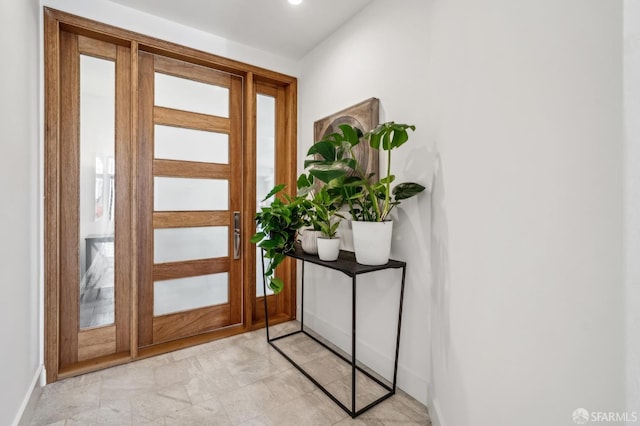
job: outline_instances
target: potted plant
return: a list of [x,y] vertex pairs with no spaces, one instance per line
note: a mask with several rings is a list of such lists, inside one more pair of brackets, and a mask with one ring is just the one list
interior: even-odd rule
[[[345,124],[339,126],[341,132],[336,132],[317,142],[309,150],[307,155],[314,157],[305,161],[305,166],[313,178],[340,188],[351,213],[354,244],[356,259],[359,263],[370,265],[379,265],[387,263],[389,258],[393,222],[388,219],[390,212],[404,200],[412,197],[423,191],[425,187],[417,183],[407,182],[396,184],[392,189],[391,185],[395,180],[391,166],[392,150],[400,147],[409,140],[408,130],[416,130],[414,125],[387,122],[364,134],[352,126]],[[387,160],[386,175],[377,181],[373,175],[368,175],[356,159],[353,150],[356,145],[361,143],[361,139],[365,139],[373,149],[387,151]]]
[[312,191],[312,180],[308,179],[308,176],[303,174],[298,180],[298,195],[312,194],[307,212],[307,218],[314,229],[318,229],[321,234],[317,238],[317,252],[320,259],[327,261],[334,261],[338,258],[340,249],[340,239],[337,235],[338,227],[343,216],[338,212],[343,203],[341,192],[339,188],[332,187],[329,185],[323,185],[318,191]]
[[285,188],[284,183],[274,187],[264,199],[263,202],[275,196],[273,202],[268,206],[262,207],[260,212],[256,213],[257,231],[250,240],[263,250],[264,258],[268,260],[265,271],[264,276],[268,286],[276,295],[283,289],[283,281],[274,275],[276,268],[285,258],[287,253],[295,249],[296,234],[299,229],[306,224],[304,217],[306,199],[300,196],[292,197],[285,193],[280,194]]
[[302,204],[304,212],[305,225],[299,232],[302,250],[306,253],[316,255],[318,254],[318,248],[317,241],[318,237],[322,236],[322,232],[319,221],[316,218],[316,212],[311,201],[313,197],[314,193],[312,185],[309,182],[309,177],[304,173],[299,176],[297,183],[298,192],[296,196],[305,198]]

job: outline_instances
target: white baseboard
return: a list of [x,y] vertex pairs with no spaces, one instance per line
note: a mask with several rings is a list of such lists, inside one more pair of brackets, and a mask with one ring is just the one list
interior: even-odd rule
[[427,403],[427,407],[432,425],[435,426],[447,426],[444,422],[440,413],[439,405],[437,400],[432,400],[429,396]]
[[[335,345],[349,354],[351,350],[351,332],[343,329],[305,310],[304,316],[305,326],[309,327],[331,341]],[[391,381],[394,359],[390,356],[381,352],[376,348],[364,342],[358,341],[358,360],[362,362],[368,367],[380,373],[388,370],[389,374],[381,374],[387,379]],[[423,404],[427,405],[427,380],[399,363],[397,374],[397,383],[398,387],[415,399]]]
[[44,383],[42,377],[44,374],[44,366],[40,365],[36,371],[31,383],[28,391],[24,398],[19,410],[13,423],[11,424],[14,426],[21,426],[30,424],[42,391],[42,387],[41,383]]

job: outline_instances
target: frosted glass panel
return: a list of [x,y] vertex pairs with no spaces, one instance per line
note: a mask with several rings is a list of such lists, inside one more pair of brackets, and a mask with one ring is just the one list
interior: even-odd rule
[[214,210],[228,210],[228,180],[154,177],[154,211],[191,211]]
[[[270,204],[271,200],[262,201],[273,187],[275,182],[275,125],[276,121],[275,108],[275,97],[258,94],[257,97],[257,158],[256,170],[257,174],[256,191],[256,205],[258,212],[262,206]],[[256,247],[256,296],[264,296],[263,284],[263,280],[260,249]],[[268,287],[267,294],[273,293]]]
[[229,90],[226,88],[160,73],[155,72],[155,105],[181,110],[201,113],[223,117],[229,117]]
[[84,55],[80,55],[80,180],[79,261],[80,267],[79,276],[80,328],[103,326],[114,323],[114,272],[115,264],[114,247],[115,181],[115,62]]
[[211,258],[228,256],[228,227],[224,226],[216,227],[203,227],[158,229],[154,230],[154,263],[158,263]]
[[228,273],[214,274],[170,280],[154,282],[154,314],[155,316],[226,303],[228,302]]
[[228,134],[160,125],[155,125],[154,130],[154,140],[155,158],[162,159],[228,164]]

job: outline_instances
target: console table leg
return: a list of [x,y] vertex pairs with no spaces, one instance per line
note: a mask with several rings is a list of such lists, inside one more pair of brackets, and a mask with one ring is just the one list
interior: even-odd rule
[[262,271],[263,291],[263,295],[265,315],[265,326],[266,332],[267,342],[270,342],[269,330],[268,315],[267,293],[266,288],[266,280],[264,264],[264,252],[265,251],[261,250],[261,261]]
[[301,310],[300,314],[301,322],[301,331],[304,330],[304,291],[305,285],[304,287],[305,273],[305,261],[301,260],[302,264],[302,268],[301,275],[302,273],[301,282]]
[[355,274],[352,278],[352,412],[351,414],[352,418],[355,418],[356,408],[356,278]]
[[399,346],[400,342],[401,326],[403,306],[404,288],[405,284],[406,266],[402,268],[402,274],[400,294],[399,309],[397,328],[397,335],[395,353],[394,369],[393,382],[393,394],[396,390],[396,385],[398,364]]

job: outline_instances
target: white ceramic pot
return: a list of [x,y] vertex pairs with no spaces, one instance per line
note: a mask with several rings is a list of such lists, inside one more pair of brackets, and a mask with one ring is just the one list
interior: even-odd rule
[[353,241],[356,260],[359,263],[365,265],[382,265],[387,263],[389,259],[393,225],[393,221],[375,222],[352,221]]
[[301,246],[304,252],[308,254],[317,254],[318,252],[317,241],[318,237],[322,235],[322,231],[315,231],[311,228],[308,228],[301,231]]
[[318,237],[317,242],[318,255],[321,260],[328,261],[334,261],[338,258],[340,249],[340,238],[331,238]]

